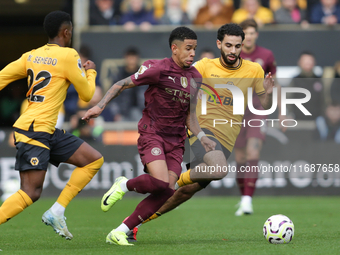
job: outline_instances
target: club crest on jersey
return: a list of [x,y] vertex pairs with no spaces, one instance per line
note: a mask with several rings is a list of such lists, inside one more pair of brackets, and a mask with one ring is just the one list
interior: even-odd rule
[[161,155],[162,152],[160,148],[156,147],[155,147],[151,150],[151,154],[155,156],[157,156]]
[[36,166],[40,163],[39,162],[38,158],[34,157],[32,157],[30,161],[30,162],[32,166]]
[[182,87],[185,88],[188,86],[188,81],[186,77],[181,77],[181,79],[180,79]]
[[148,68],[146,67],[147,66],[141,65],[139,69],[135,74],[135,79],[137,79],[139,75],[143,74]]
[[[258,58],[253,62],[255,62],[261,65],[261,67],[264,65],[264,61],[260,58]],[[250,59],[250,61],[251,61],[251,60]]]

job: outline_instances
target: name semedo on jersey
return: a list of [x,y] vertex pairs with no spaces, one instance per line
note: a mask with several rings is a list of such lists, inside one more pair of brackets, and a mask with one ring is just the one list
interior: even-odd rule
[[[288,87],[286,88],[281,88],[281,115],[287,115],[287,105],[290,104],[295,105],[304,115],[309,116],[313,115],[302,105],[309,101],[311,97],[311,93],[306,89],[302,88]],[[241,89],[234,85],[226,84],[215,84],[215,88],[224,88],[228,89],[232,93],[233,99],[233,104],[230,105],[233,106],[233,115],[244,115],[245,111],[244,102],[244,97],[243,93]],[[267,110],[258,110],[254,108],[253,103],[253,92],[251,87],[249,87],[247,93],[248,91],[247,101],[248,99],[248,107],[251,113],[262,116],[267,115],[274,113],[277,108],[278,104],[277,95],[277,90],[274,86],[272,95],[273,99],[271,108]],[[249,120],[246,124],[244,119],[242,122],[233,122],[232,120],[222,119],[213,119],[213,125],[214,127],[219,124],[225,124],[230,123],[230,125],[237,125],[241,124],[244,126],[247,124],[251,127],[260,127],[265,125],[265,122],[271,122],[273,127],[275,121],[279,121],[279,119],[265,119],[267,120],[257,119]],[[201,115],[207,115],[207,98],[206,94],[202,94]],[[298,124],[296,120],[292,119],[286,119],[281,121],[281,125],[285,127],[294,127]],[[300,93],[305,95],[305,98],[291,99],[287,98],[287,93]],[[259,125],[254,125],[254,122],[259,122]],[[289,123],[293,123],[293,125],[287,125],[287,121]]]
[[29,55],[28,59],[26,60],[29,62],[31,62],[37,64],[42,64],[55,66],[56,65],[58,60],[55,58],[46,57],[44,58],[45,57],[36,56],[32,62],[32,59],[33,55]]

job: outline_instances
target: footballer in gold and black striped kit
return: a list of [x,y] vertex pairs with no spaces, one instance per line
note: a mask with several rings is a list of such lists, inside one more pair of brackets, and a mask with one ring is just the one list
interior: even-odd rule
[[95,91],[95,80],[96,76],[95,65],[91,60],[82,65],[77,51],[70,48],[73,28],[70,15],[61,11],[54,11],[45,16],[44,27],[49,39],[47,44],[39,48],[25,53],[17,60],[7,65],[0,73],[0,91],[9,84],[18,79],[27,78],[28,86],[27,96],[28,104],[26,109],[14,124],[14,134],[17,151],[15,169],[20,171],[21,189],[5,201],[0,208],[0,224],[4,223],[25,209],[40,197],[48,163],[58,166],[62,161],[76,166],[67,184],[61,193],[56,203],[44,213],[42,220],[47,225],[51,225],[58,234],[68,239],[72,239],[72,235],[68,230],[64,218],[64,212],[67,205],[87,184],[98,171],[103,163],[103,158],[101,154],[82,140],[62,130],[55,128],[59,111],[65,99],[69,85],[73,84],[81,99],[85,101],[90,101]]
[[[246,110],[247,102],[248,88],[252,87],[256,94],[263,95],[265,92],[263,85],[264,76],[264,72],[261,66],[257,63],[239,58],[239,63],[235,68],[224,64],[221,58],[210,59],[204,58],[194,64],[195,68],[199,71],[203,78],[203,83],[207,84],[214,88],[216,84],[231,84],[242,90],[244,97],[244,104]],[[243,115],[233,115],[233,96],[230,90],[223,88],[215,88],[216,91],[221,99],[222,105],[218,101],[214,102],[209,95],[208,97],[207,104],[207,114],[205,115],[201,114],[202,104],[202,100],[198,100],[196,111],[198,120],[201,127],[208,129],[214,134],[223,146],[231,152],[241,128],[241,124],[230,125],[230,119],[235,123],[241,123],[243,119]],[[229,120],[229,124],[224,124],[214,125],[213,120],[216,119],[224,119]],[[217,95],[213,95],[216,99],[218,100]],[[202,86],[204,89],[204,84]]]

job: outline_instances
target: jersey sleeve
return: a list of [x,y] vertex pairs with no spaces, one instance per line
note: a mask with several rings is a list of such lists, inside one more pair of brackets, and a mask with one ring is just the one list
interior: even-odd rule
[[0,72],[0,91],[4,88],[10,83],[16,80],[18,80],[27,77],[26,66],[26,60],[29,54],[30,53],[24,53],[18,60],[14,61],[9,64],[3,69]]
[[88,102],[91,100],[93,95],[95,91],[95,81],[97,73],[94,69],[89,69],[85,71],[81,64],[80,58],[77,52],[73,48],[66,56],[67,59],[65,67],[66,77],[74,86],[79,96],[83,101]]
[[259,96],[265,94],[265,90],[263,86],[264,78],[265,75],[263,70],[261,66],[260,65],[256,63],[257,67],[256,69],[255,80],[254,86],[255,90],[255,93]]
[[160,73],[160,69],[158,63],[155,63],[149,60],[143,63],[135,74],[131,75],[131,79],[133,83],[137,86],[146,85],[150,85],[157,84],[159,81]]

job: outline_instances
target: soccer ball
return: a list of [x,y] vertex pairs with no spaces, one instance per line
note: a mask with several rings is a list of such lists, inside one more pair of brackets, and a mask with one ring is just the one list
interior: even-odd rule
[[294,225],[292,221],[286,216],[281,214],[277,214],[279,215],[274,215],[268,218],[263,227],[263,233],[266,240],[273,244],[284,244],[289,243],[292,239],[294,235]]

